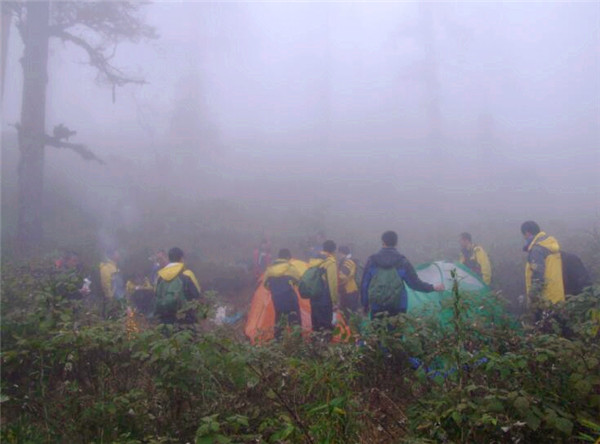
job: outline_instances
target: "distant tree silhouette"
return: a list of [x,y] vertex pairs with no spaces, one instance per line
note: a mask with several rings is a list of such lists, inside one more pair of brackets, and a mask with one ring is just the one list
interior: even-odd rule
[[116,87],[131,84],[144,84],[144,79],[128,75],[112,64],[118,43],[125,41],[137,42],[157,37],[155,29],[143,22],[140,13],[144,5],[139,2],[51,2],[45,1],[21,1],[17,2],[3,2],[3,7],[8,9],[14,19],[24,45],[24,53],[22,58],[23,80],[22,105],[20,123],[15,125],[18,132],[20,158],[18,170],[19,206],[19,239],[21,247],[26,250],[40,243],[43,237],[42,213],[44,156],[46,146],[71,149],[87,160],[99,160],[85,145],[67,142],[76,133],[62,124],[55,127],[52,135],[46,135],[46,95],[48,79],[47,69],[50,39],[54,38],[82,49],[88,55],[88,63],[97,70],[97,81],[112,86],[113,102]]
[[170,144],[177,162],[188,167],[195,167],[201,160],[210,158],[217,151],[218,133],[216,126],[211,122],[210,109],[203,86],[203,80],[200,70],[193,68],[180,78],[176,88],[176,94],[174,106],[172,111],[168,133]]

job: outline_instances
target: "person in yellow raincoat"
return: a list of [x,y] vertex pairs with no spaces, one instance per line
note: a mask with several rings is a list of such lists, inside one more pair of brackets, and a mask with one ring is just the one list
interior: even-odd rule
[[118,263],[120,259],[120,255],[118,249],[107,249],[105,260],[99,265],[101,285],[104,296],[108,301],[114,299],[115,295],[114,277],[119,271]]
[[[185,301],[199,300],[201,288],[193,272],[185,267],[184,260],[184,253],[179,247],[169,249],[168,256],[170,263],[168,264],[158,272],[158,280],[156,286],[156,304],[154,315],[161,323],[172,324],[179,321],[177,318],[177,313],[182,307]],[[194,323],[196,320],[192,313],[188,313],[186,317],[180,322],[187,323]]]
[[268,266],[264,274],[263,283],[264,287],[270,291],[273,304],[275,311],[275,326],[274,335],[277,340],[281,335],[283,322],[285,322],[289,325],[301,325],[300,310],[298,299],[294,286],[297,285],[300,278],[300,272],[291,262],[291,253],[289,249],[281,249],[278,254],[278,259],[274,261],[272,265]]
[[559,302],[565,300],[563,280],[561,251],[558,241],[553,237],[540,230],[539,225],[533,221],[525,221],[521,227],[521,231],[524,237],[525,241],[524,251],[528,253],[525,274],[527,296],[530,303],[535,301],[538,298],[549,301],[554,304]]
[[106,253],[105,259],[100,265],[100,281],[104,297],[102,299],[102,313],[105,318],[118,317],[124,307],[124,299],[126,295],[123,277],[119,268],[120,254],[117,249],[109,249]]
[[487,254],[481,246],[473,243],[471,233],[465,232],[460,235],[459,240],[461,251],[460,262],[463,264],[481,278],[486,285],[490,285],[492,276],[492,271],[490,262]]

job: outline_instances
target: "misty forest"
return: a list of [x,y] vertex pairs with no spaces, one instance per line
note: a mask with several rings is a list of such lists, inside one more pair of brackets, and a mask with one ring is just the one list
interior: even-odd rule
[[1,0],[1,310],[0,439],[6,443],[331,443],[600,443],[600,4],[596,2],[183,2]]

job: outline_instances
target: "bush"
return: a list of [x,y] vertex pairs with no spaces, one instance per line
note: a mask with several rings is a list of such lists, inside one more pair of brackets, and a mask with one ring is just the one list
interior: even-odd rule
[[596,424],[600,405],[599,291],[580,295],[555,308],[551,323],[555,331],[514,328],[514,323],[498,321],[492,326],[464,313],[470,296],[456,293],[450,304],[454,314],[451,330],[442,331],[433,319],[405,316],[373,324],[362,334],[359,347],[353,343],[328,345],[317,339],[308,342],[298,331],[287,332],[282,340],[256,348],[238,339],[227,327],[210,328],[207,320],[190,327],[132,325],[131,317],[103,320],[83,301],[66,298],[61,290],[68,280],[44,267],[2,265],[2,438],[4,442],[108,442],[137,443],[195,442],[200,443],[269,442],[343,443],[348,442],[573,442],[593,439],[599,432]]

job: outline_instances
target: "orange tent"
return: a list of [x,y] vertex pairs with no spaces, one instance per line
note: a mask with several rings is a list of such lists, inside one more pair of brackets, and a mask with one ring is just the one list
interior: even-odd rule
[[[270,291],[263,286],[261,280],[254,295],[245,328],[245,334],[251,340],[252,344],[263,343],[274,339],[275,312]],[[309,332],[311,328],[310,301],[300,298],[298,294],[298,298],[301,314],[301,324],[303,330]]]

